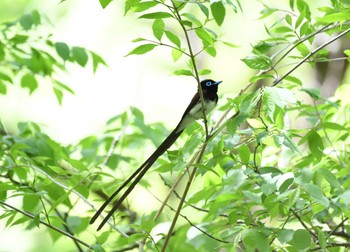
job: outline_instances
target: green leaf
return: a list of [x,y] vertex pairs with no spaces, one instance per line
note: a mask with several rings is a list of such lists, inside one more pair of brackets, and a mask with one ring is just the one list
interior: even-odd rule
[[246,97],[245,97],[240,106],[240,111],[245,114],[249,114],[252,109],[253,108],[255,107],[257,103],[260,99],[261,95],[261,91],[260,90],[256,90],[254,93],[250,94]]
[[98,67],[98,65],[103,64],[101,65],[107,66],[107,64],[102,57],[95,53],[91,51],[90,52],[90,53],[92,57],[93,69],[94,73],[95,73]]
[[265,251],[263,252],[269,251],[269,243],[267,238],[263,233],[258,231],[258,230],[251,228],[244,230],[242,234],[242,240],[243,244],[246,249],[246,251]]
[[327,233],[322,231],[323,230],[319,230],[318,233],[318,241],[321,248],[326,251],[327,243],[328,235]]
[[180,75],[189,76],[193,76],[193,73],[189,70],[183,69],[179,69],[181,70],[176,70],[172,73],[175,75]]
[[175,63],[183,54],[184,53],[180,50],[173,48],[172,51],[172,56]]
[[28,212],[33,212],[36,207],[39,203],[39,196],[35,194],[26,194],[24,195],[23,196],[23,209]]
[[247,145],[243,145],[237,149],[237,151],[242,162],[246,165],[248,165],[250,160],[250,150],[248,146]]
[[268,98],[273,101],[276,105],[282,109],[284,109],[287,104],[290,103],[294,103],[297,101],[296,100],[293,93],[289,90],[285,88],[273,87],[266,87],[264,90],[264,95],[267,94],[266,97],[270,97]]
[[253,202],[259,204],[261,204],[262,203],[261,199],[261,195],[260,197],[259,195],[249,191],[243,190],[245,191],[242,191],[245,196]]
[[290,75],[288,75],[285,79],[285,81],[288,81],[296,84],[300,86],[302,86],[302,81],[300,79]]
[[0,80],[0,94],[4,94],[4,96],[7,92],[7,89],[5,83],[4,82]]
[[346,205],[349,205],[350,203],[350,191],[346,191],[340,196],[343,201]]
[[301,16],[305,17],[308,21],[311,21],[311,12],[309,7],[307,3],[303,0],[297,0],[297,7],[301,15]]
[[159,19],[168,18],[172,18],[174,17],[170,14],[166,12],[153,12],[155,13],[151,13],[145,14],[139,17],[139,18],[150,19]]
[[70,51],[69,48],[67,44],[63,42],[58,42],[56,43],[55,44],[55,48],[58,54],[64,61],[68,60],[70,55]]
[[307,231],[303,229],[299,229],[294,232],[292,243],[293,247],[299,251],[306,251],[311,245],[311,234]]
[[33,10],[31,14],[32,16],[32,21],[35,26],[39,25],[40,23],[41,25],[41,17],[38,11],[37,10]]
[[12,81],[11,77],[6,74],[0,72],[0,80],[6,81],[10,83],[13,83],[13,79]]
[[214,19],[219,26],[221,26],[224,20],[225,16],[225,8],[222,1],[220,0],[211,0],[210,6]]
[[138,4],[140,4],[138,3],[142,0],[126,0],[125,2],[124,15],[126,15],[129,10]]
[[292,240],[293,239],[294,231],[295,230],[287,229],[281,229],[283,230],[279,230],[277,234],[277,239],[283,244],[284,244]]
[[152,30],[154,35],[160,42],[163,35],[165,26],[165,25],[163,20],[161,19],[155,19],[154,23],[153,21]]
[[88,55],[85,49],[81,47],[73,47],[72,50],[73,57],[78,64],[83,67],[87,64],[88,59]]
[[99,0],[100,4],[102,7],[102,8],[106,8],[112,1],[113,0]]
[[165,34],[169,40],[179,48],[181,47],[181,42],[179,38],[173,33],[169,31],[165,31],[164,30]]
[[22,29],[27,30],[31,29],[31,28],[33,24],[32,15],[28,14],[24,15],[20,18],[20,25],[24,28]]
[[203,14],[208,18],[209,14],[209,10],[206,6],[201,3],[198,3],[198,5],[200,8]]
[[37,90],[38,85],[37,81],[34,75],[28,73],[24,75],[21,80],[21,86],[25,88],[28,88],[30,92],[31,95],[36,88]]
[[247,66],[253,69],[260,70],[265,70],[271,67],[272,66],[272,62],[270,58],[264,55],[260,54],[259,55],[255,55],[249,56],[241,60],[247,65]]
[[209,54],[210,56],[215,57],[216,55],[216,51],[215,47],[211,46],[209,46],[205,48],[205,52]]
[[320,187],[317,186],[313,184],[304,184],[303,187],[307,193],[309,193],[311,198],[320,204],[325,207],[328,207],[329,205],[329,200],[324,196],[323,192]]
[[350,19],[350,11],[348,10],[343,10],[345,11],[333,13],[327,14],[323,17],[319,18],[318,19],[319,22],[329,24],[327,23],[331,23],[340,22],[341,23],[346,21]]
[[201,75],[207,75],[211,74],[211,70],[207,69],[202,69],[198,71],[198,74]]
[[198,37],[201,39],[204,46],[213,45],[214,43],[214,41],[212,37],[209,32],[208,32],[203,28],[197,28],[199,29],[195,29],[195,31]]
[[310,130],[310,131],[307,135],[308,144],[312,155],[319,161],[322,160],[324,147],[322,139],[318,133],[314,130]]
[[240,47],[236,45],[229,42],[223,41],[224,44],[232,48],[237,48]]
[[339,181],[335,175],[330,171],[324,168],[319,168],[317,171],[321,174],[324,179],[334,188],[336,188],[340,190],[342,190],[342,187]]
[[55,87],[53,88],[54,92],[55,96],[56,96],[57,100],[61,106],[62,104],[63,96],[63,92],[59,89]]
[[197,26],[199,27],[203,25],[201,23],[197,18],[197,17],[190,13],[185,13],[181,15],[185,17]]
[[135,4],[134,7],[132,9],[133,12],[142,12],[155,6],[158,5],[158,2],[154,1],[147,1],[143,2],[139,2],[136,6]]
[[157,45],[155,44],[144,44],[142,45],[141,45],[135,48],[125,56],[128,56],[133,54],[137,55],[141,55],[146,53],[154,49]]
[[61,89],[62,89],[72,94],[74,94],[74,91],[69,87],[61,82],[60,82],[56,80],[54,81],[60,88]]

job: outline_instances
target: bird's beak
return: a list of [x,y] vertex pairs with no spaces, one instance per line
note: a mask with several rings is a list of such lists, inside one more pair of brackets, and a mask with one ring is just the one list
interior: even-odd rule
[[218,81],[214,83],[212,84],[214,85],[218,85],[223,81]]

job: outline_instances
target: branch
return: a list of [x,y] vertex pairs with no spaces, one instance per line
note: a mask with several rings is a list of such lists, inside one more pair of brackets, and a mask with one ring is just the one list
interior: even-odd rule
[[[172,234],[175,227],[175,225],[179,216],[186,197],[197,170],[199,168],[195,167],[194,167],[191,173],[188,181],[184,191],[181,199],[174,217],[166,237],[166,239],[163,245],[161,252],[165,252],[166,249],[170,239],[171,235]],[[205,142],[202,147],[201,151],[197,159],[197,163],[200,163],[200,161],[202,158],[207,145],[207,142]]]
[[[46,226],[51,229],[56,231],[72,239],[76,242],[90,249],[91,249],[91,246],[85,242],[66,232],[41,220],[39,220],[40,223]],[[0,200],[0,203],[8,208],[12,209],[31,219],[35,219],[35,216],[30,213],[24,211],[6,203],[6,202]]]
[[312,51],[306,56],[296,65],[286,73],[280,78],[274,82],[272,86],[276,86],[278,84],[284,79],[297,69],[300,66],[304,63],[311,57],[316,53],[322,49],[335,41],[346,34],[350,31],[350,28],[349,28],[344,31],[328,41],[322,45],[318,47],[314,50]]
[[195,59],[196,56],[193,52],[190,40],[188,34],[187,30],[182,21],[181,16],[179,13],[178,7],[176,7],[176,5],[172,0],[172,2],[177,19],[185,35],[186,40],[189,51],[190,59],[192,63],[195,76],[194,76],[197,82],[199,95],[200,95],[201,105],[203,115],[206,137],[207,138],[209,137],[209,133],[207,123],[206,113],[205,111],[203,94],[202,89],[200,83],[199,73],[198,72]]

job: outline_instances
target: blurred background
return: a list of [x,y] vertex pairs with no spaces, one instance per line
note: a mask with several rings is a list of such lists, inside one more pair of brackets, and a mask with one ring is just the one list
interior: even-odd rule
[[[197,88],[194,78],[171,75],[175,69],[187,66],[183,59],[174,63],[170,52],[166,47],[158,48],[144,56],[124,56],[137,45],[130,41],[139,37],[149,37],[152,33],[151,26],[153,21],[136,19],[137,14],[124,15],[124,1],[114,1],[104,10],[98,0],[68,0],[64,1],[30,0],[0,0],[0,22],[17,20],[25,13],[37,10],[48,18],[38,32],[52,33],[52,41],[57,42],[62,41],[71,46],[80,46],[98,53],[107,63],[109,67],[100,66],[95,75],[89,67],[68,66],[68,71],[57,77],[75,91],[75,95],[65,94],[62,105],[58,104],[49,83],[40,82],[40,88],[31,95],[18,85],[8,86],[7,95],[0,95],[0,118],[8,132],[15,132],[19,121],[32,121],[40,124],[46,133],[56,140],[65,144],[73,143],[89,135],[97,135],[103,131],[107,120],[133,106],[140,108],[144,113],[146,122],[162,122],[171,130],[180,118]],[[208,77],[216,80],[224,80],[220,86],[221,104],[225,104],[225,97],[234,97],[255,73],[248,69],[240,59],[246,57],[252,49],[252,44],[264,37],[265,32],[264,23],[258,20],[260,9],[255,7],[257,2],[241,1],[243,13],[230,10],[222,27],[213,27],[217,33],[222,34],[222,39],[238,46],[236,49],[222,45],[218,45],[216,58],[204,55],[199,58],[199,67],[211,69],[213,73]],[[59,241],[52,248],[49,236],[37,231],[38,237],[33,231],[27,232],[15,226],[8,229],[3,228],[4,223],[0,221],[0,251],[63,251]],[[325,78],[323,74],[327,71],[321,68],[319,77],[316,72],[303,78],[308,86],[319,86]],[[276,8],[287,6],[289,1],[271,1]],[[335,87],[322,90],[327,95],[331,95]],[[303,72],[309,69],[308,65],[300,68]],[[201,46],[201,42],[194,41],[195,45]],[[299,71],[295,76],[304,74]],[[331,83],[337,83],[332,78]]]

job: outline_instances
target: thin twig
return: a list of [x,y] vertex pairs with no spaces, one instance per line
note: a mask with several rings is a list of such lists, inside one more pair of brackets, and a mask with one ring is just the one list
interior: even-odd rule
[[[48,227],[49,228],[54,230],[72,239],[82,245],[88,248],[91,248],[91,246],[85,242],[70,234],[56,227],[41,220],[39,220],[40,223]],[[8,208],[12,209],[31,219],[35,219],[35,216],[30,213],[24,211],[6,203],[6,202],[0,200],[0,203]]]
[[292,209],[289,210],[293,213],[293,214],[299,221],[304,228],[316,239],[318,239],[318,237],[306,224],[301,218],[298,214],[297,212]]
[[311,57],[316,53],[325,47],[337,40],[341,37],[348,33],[350,30],[350,28],[347,29],[336,36],[320,46],[313,50],[306,56],[297,64],[280,78],[274,82],[272,86],[276,86],[278,84],[293,72],[304,63]]
[[[166,249],[170,239],[171,235],[173,232],[176,223],[180,213],[186,197],[190,187],[198,168],[196,167],[194,167],[191,173],[188,181],[179,204],[176,212],[170,227],[167,234],[165,241],[162,248],[161,252],[165,252]],[[200,163],[200,159],[201,161],[203,156],[207,145],[206,146],[207,142],[205,142],[202,147],[201,151],[197,159],[197,163]]]
[[203,92],[201,87],[199,75],[196,63],[195,56],[193,52],[191,44],[187,30],[182,21],[178,8],[174,2],[172,1],[175,13],[177,17],[177,19],[184,33],[187,44],[189,50],[190,58],[192,63],[195,76],[194,76],[197,82],[198,87],[198,91],[200,96],[202,110],[206,136],[207,139],[209,136],[206,113],[204,103]]

